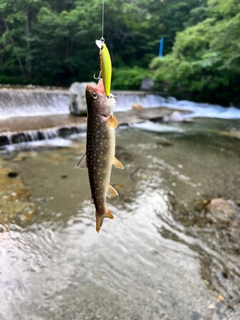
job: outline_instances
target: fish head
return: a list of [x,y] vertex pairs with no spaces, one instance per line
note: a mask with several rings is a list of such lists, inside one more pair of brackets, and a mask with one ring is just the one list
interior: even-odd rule
[[96,113],[101,116],[105,119],[108,120],[108,119],[113,113],[113,109],[116,104],[116,97],[113,95],[111,93],[109,97],[106,96],[102,79],[100,79],[97,86],[87,85],[86,90],[86,97],[88,112],[92,112]]

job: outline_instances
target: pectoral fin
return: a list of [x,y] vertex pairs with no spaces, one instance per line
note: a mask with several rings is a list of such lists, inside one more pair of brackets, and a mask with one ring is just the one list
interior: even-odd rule
[[109,184],[108,188],[107,195],[108,198],[112,198],[118,196],[118,192]]
[[115,128],[119,127],[118,126],[118,122],[116,118],[112,115],[108,121],[107,124],[112,127]]
[[120,161],[115,157],[114,157],[113,161],[113,165],[117,168],[123,170],[124,168]]
[[87,162],[86,153],[80,160],[76,166],[76,167],[81,168],[87,168]]

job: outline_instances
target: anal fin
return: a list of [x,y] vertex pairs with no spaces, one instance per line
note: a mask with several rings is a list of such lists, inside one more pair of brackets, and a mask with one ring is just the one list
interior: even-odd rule
[[107,196],[108,198],[112,198],[118,196],[118,192],[109,184],[107,192]]
[[113,165],[117,168],[123,170],[124,170],[124,168],[121,162],[115,157],[114,157],[113,161]]

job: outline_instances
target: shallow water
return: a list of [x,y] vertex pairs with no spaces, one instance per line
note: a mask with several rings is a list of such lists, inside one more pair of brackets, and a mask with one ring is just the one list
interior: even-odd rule
[[[5,211],[0,214],[0,319],[185,319],[240,319],[240,216],[239,212],[240,198],[240,139],[240,121],[197,119],[191,123],[172,125],[165,128],[160,124],[152,130],[150,126],[118,129],[116,155],[125,167],[124,172],[113,168],[111,183],[119,191],[119,197],[107,201],[115,220],[105,220],[99,235],[95,231],[94,207],[90,202],[90,194],[86,169],[74,169],[85,148],[85,136],[76,136],[61,148],[19,150],[3,153],[0,159],[0,166],[16,172],[23,185],[31,194],[31,198],[23,198],[21,202],[34,204],[34,213],[18,212],[14,215]],[[231,200],[236,210],[234,214],[224,217],[205,212],[203,208],[206,201],[216,198],[223,198]],[[15,177],[9,177],[9,193]]]

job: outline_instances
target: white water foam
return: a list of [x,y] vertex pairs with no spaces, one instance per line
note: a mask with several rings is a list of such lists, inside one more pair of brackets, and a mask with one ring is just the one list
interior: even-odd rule
[[162,106],[171,108],[175,108],[183,110],[190,110],[193,112],[188,114],[184,115],[184,118],[203,117],[215,118],[228,119],[240,119],[240,108],[234,106],[228,107],[224,107],[219,105],[204,103],[196,103],[191,101],[183,100],[178,100],[173,97],[164,98],[158,95],[148,95],[144,96],[128,95],[125,96],[123,95],[118,97],[118,102],[116,106],[115,111],[126,111],[131,109],[133,103],[137,103],[141,105],[145,108],[157,107]]
[[55,137],[57,138],[50,138],[45,140],[31,141],[23,142],[15,144],[5,145],[3,150],[8,150],[6,151],[11,152],[24,149],[28,149],[39,148],[44,147],[42,148],[51,147],[69,147],[72,145],[72,141],[70,139],[66,139],[59,137]]
[[55,114],[65,114],[69,113],[69,96],[67,91],[61,90],[56,91],[44,89],[45,90],[30,90],[24,89],[20,90],[8,89],[0,89],[0,119],[5,119],[13,117],[22,117],[41,116]]
[[173,125],[169,125],[157,123],[154,123],[150,121],[144,121],[146,122],[137,123],[130,126],[133,128],[135,128],[148,131],[157,132],[184,132],[184,129],[177,124]]
[[[14,117],[39,116],[57,114],[69,114],[69,105],[70,99],[68,90],[50,90],[44,89],[30,90],[24,89],[20,90],[8,89],[2,89],[0,92],[0,119],[4,119]],[[206,117],[228,119],[240,119],[240,108],[235,106],[227,107],[205,103],[197,103],[185,100],[178,100],[172,97],[165,98],[156,94],[146,94],[140,93],[126,94],[118,95],[116,91],[117,101],[115,111],[124,111],[131,110],[134,103],[137,103],[141,105],[145,108],[160,107],[160,106],[188,110],[192,110],[191,114],[184,115],[185,118],[194,117]]]

